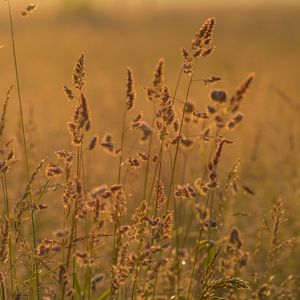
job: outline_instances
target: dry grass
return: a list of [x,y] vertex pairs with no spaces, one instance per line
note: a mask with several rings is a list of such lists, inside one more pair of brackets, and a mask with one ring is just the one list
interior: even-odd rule
[[[94,51],[91,45],[79,45],[88,52],[80,54],[75,63],[70,82],[63,84],[70,76],[66,74],[58,89],[65,104],[50,103],[47,96],[41,108],[35,101],[33,108],[37,110],[37,126],[32,114],[27,114],[28,103],[24,100],[30,85],[22,76],[24,55],[19,49],[14,24],[16,16],[8,10],[11,23],[10,42],[2,49],[14,57],[8,74],[15,73],[17,94],[10,86],[4,99],[0,127],[0,168],[2,188],[0,246],[0,286],[2,299],[191,299],[298,299],[300,294],[297,255],[297,245],[299,222],[296,218],[298,194],[297,124],[292,128],[286,126],[287,120],[297,113],[297,103],[276,86],[276,75],[270,93],[285,102],[280,102],[281,112],[293,108],[287,116],[277,116],[275,103],[269,111],[255,100],[251,90],[263,89],[254,95],[266,95],[270,86],[262,79],[260,70],[236,80],[234,89],[229,81],[224,80],[217,69],[222,60],[219,55],[214,63],[214,54],[223,50],[218,44],[218,26],[222,26],[222,19],[216,23],[216,18],[208,17],[190,39],[185,36],[179,43],[187,43],[186,47],[169,47],[174,54],[167,54],[172,64],[166,59],[159,59],[153,72],[152,79],[146,80],[149,66],[124,66],[122,83],[117,76],[109,86],[112,96],[96,92],[99,77],[89,60],[89,54]],[[238,63],[242,71],[232,75],[253,71],[237,60],[238,50],[224,49],[230,53],[226,58],[231,67]],[[28,5],[21,13],[29,24],[36,14],[34,5]],[[151,22],[157,41],[151,47],[166,52],[159,40],[161,34]],[[289,151],[282,151],[281,162],[274,153],[278,145],[287,147]],[[42,117],[48,107],[53,114],[44,124]],[[278,134],[267,138],[272,127],[267,127],[270,122]],[[14,114],[19,121],[17,132],[11,119]],[[66,121],[50,126],[64,116]],[[116,94],[122,99],[111,104]],[[100,106],[92,98],[103,99]],[[80,34],[69,32],[75,40]],[[11,102],[17,98],[19,109]],[[252,118],[254,112],[263,118]],[[170,86],[168,78],[176,83]],[[105,54],[98,56],[105,61]],[[40,138],[37,130],[45,135]],[[141,48],[141,57],[146,57]],[[240,30],[236,25],[232,30]]]

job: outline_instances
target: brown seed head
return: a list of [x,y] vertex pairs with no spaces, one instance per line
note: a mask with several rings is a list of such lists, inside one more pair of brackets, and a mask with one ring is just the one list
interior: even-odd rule
[[89,150],[93,150],[96,146],[98,141],[98,137],[96,134],[91,140],[88,147]]
[[126,94],[127,100],[126,104],[127,110],[129,110],[133,108],[136,95],[136,93],[134,87],[134,80],[132,70],[129,68],[127,68],[127,83]]
[[78,90],[81,90],[84,85],[86,77],[85,64],[85,60],[83,52],[78,59],[75,65],[75,68],[73,74],[73,82],[75,86]]

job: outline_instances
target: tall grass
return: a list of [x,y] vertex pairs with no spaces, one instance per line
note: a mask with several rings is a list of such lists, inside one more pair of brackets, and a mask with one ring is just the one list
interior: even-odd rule
[[[232,93],[215,86],[223,79],[215,74],[203,79],[201,66],[214,51],[212,44],[216,18],[208,18],[194,35],[190,47],[181,49],[183,62],[173,89],[168,86],[165,71],[168,65],[163,59],[159,60],[154,72],[152,82],[141,91],[135,87],[134,72],[128,67],[122,106],[120,113],[120,133],[116,138],[107,132],[100,141],[93,131],[87,84],[87,65],[85,55],[81,54],[77,60],[72,75],[72,84],[64,86],[65,95],[73,109],[71,120],[67,123],[70,139],[63,148],[58,145],[56,151],[38,162],[32,172],[30,168],[13,24],[10,2],[7,1],[10,20],[13,56],[20,115],[26,179],[15,165],[17,161],[11,140],[5,141],[7,107],[11,89],[5,99],[0,126],[1,156],[0,167],[3,196],[3,217],[0,239],[0,278],[2,299],[146,299],[298,299],[297,276],[290,274],[279,284],[276,277],[280,263],[280,256],[291,249],[295,241],[292,237],[283,238],[281,229],[286,221],[283,200],[276,200],[269,214],[258,225],[255,245],[243,241],[244,227],[238,229],[232,214],[246,216],[248,212],[235,212],[234,202],[248,196],[250,202],[256,195],[255,190],[244,182],[239,170],[240,160],[236,160],[230,169],[226,163],[227,155],[240,141],[235,139],[234,131],[245,121],[242,106],[254,81],[254,74],[249,74]],[[98,178],[85,162],[89,156],[95,169],[103,162],[95,158],[94,153],[104,150],[112,166],[107,172],[114,174],[115,181],[111,182],[106,178]],[[191,101],[191,90],[195,84],[209,94],[206,106]],[[143,98],[142,92],[151,103],[153,111],[137,111],[135,104]],[[7,178],[12,175],[20,177],[25,186],[19,191],[15,181]],[[10,193],[16,189],[18,193],[17,199],[14,203]],[[34,9],[30,6],[21,13],[26,16]],[[35,218],[39,214],[39,235]],[[32,224],[29,232],[27,222]],[[90,184],[97,181],[96,186]]]
[[[13,56],[14,65],[16,81],[17,90],[19,106],[19,110],[21,122],[21,126],[23,142],[25,162],[25,168],[27,179],[28,185],[30,181],[30,169],[28,151],[27,143],[26,138],[24,117],[23,110],[23,106],[21,92],[19,74],[16,49],[16,44],[14,34],[14,29],[11,9],[10,0],[7,0],[7,3],[9,19],[11,39]],[[35,250],[37,245],[35,218],[34,209],[30,208],[31,224],[32,228],[33,250],[33,254]],[[36,289],[37,299],[40,300],[39,291],[39,273],[37,264],[35,258],[33,258],[34,262],[33,272],[36,279]],[[32,195],[30,190],[28,194],[30,203],[33,203]]]

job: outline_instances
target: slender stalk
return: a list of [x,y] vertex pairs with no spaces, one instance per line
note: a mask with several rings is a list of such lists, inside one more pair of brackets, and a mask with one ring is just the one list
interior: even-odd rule
[[[31,215],[30,213],[31,218],[32,230],[33,238],[34,252],[35,254],[36,244],[37,246],[36,237],[36,233],[35,220],[34,211],[31,207]],[[34,258],[35,263],[34,264],[34,270],[36,279],[36,283],[37,295],[38,300],[40,299],[39,292],[39,283],[38,266],[36,260],[36,258]]]
[[151,185],[150,193],[149,194],[147,203],[148,205],[148,210],[149,208],[151,199],[152,199],[153,192],[156,178],[158,169],[159,169],[158,167],[160,164],[160,162],[162,158],[163,149],[163,145],[161,145],[159,155],[158,154],[159,158],[159,159],[157,163],[156,164],[153,177]]
[[[22,132],[25,161],[27,180],[29,183],[30,175],[28,153],[26,139],[23,111],[20,84],[18,67],[16,51],[16,46],[15,42],[13,22],[11,9],[10,0],[7,0],[8,9],[10,25],[11,43],[12,41],[13,55],[14,65],[17,87],[18,98]],[[31,207],[30,211],[33,240],[33,253],[35,253],[36,245],[36,235],[35,220],[34,211]],[[36,281],[36,289],[37,299],[40,300],[39,285],[39,278],[38,267],[37,262],[35,257],[34,260],[34,270]],[[30,203],[32,203],[32,195],[30,190],[29,197],[30,195]]]
[[[9,248],[9,256],[10,272],[11,292],[12,297],[14,297],[14,289],[15,291],[14,284],[14,279],[15,271],[13,255],[12,246],[10,235],[9,236],[8,244]],[[7,189],[5,173],[4,172],[2,177],[1,175],[1,180],[2,184],[3,194],[5,205],[5,214],[8,220],[8,221],[10,225],[10,217],[9,206]]]
[[[214,194],[214,190],[212,190],[212,193],[209,206],[210,206],[209,209],[209,213],[210,219],[213,219],[213,212],[214,196],[213,198]],[[208,229],[208,240],[210,241],[212,237],[211,226],[209,226]],[[208,247],[207,252],[209,255],[209,249]]]
[[[87,299],[90,300],[91,298],[91,285],[92,271],[92,267],[90,266],[88,270],[88,280],[87,295]],[[90,250],[89,248],[90,253],[90,257],[93,258],[93,246],[91,241]]]
[[39,203],[46,192],[50,181],[49,179],[48,179],[45,184],[44,187],[43,187],[38,199],[38,201]]
[[[177,221],[177,216],[176,199],[173,197],[174,214],[175,228],[176,251],[176,257],[177,279],[177,296],[179,300],[180,288],[180,276],[179,255],[179,241]],[[168,210],[172,193],[173,189],[173,185],[175,176],[175,170],[178,156],[179,150],[180,141],[179,140],[176,146],[174,159],[172,169],[171,178],[169,186],[167,201],[166,207],[166,211]],[[187,105],[192,83],[193,81],[193,76],[194,76],[197,63],[197,60],[195,63],[195,67],[190,77],[185,99],[182,115],[178,135],[181,136],[183,128],[185,114]]]
[[84,159],[84,153],[82,145],[80,149],[81,157],[80,155],[81,161],[81,167],[82,179],[83,189],[84,195],[86,198],[86,185],[85,174]]
[[[135,278],[133,285],[131,294],[131,298],[129,299],[133,300],[135,296],[135,291],[137,282],[137,278]],[[138,267],[136,270],[136,276],[138,276],[138,273],[137,275],[138,271]]]
[[[65,244],[65,240],[66,224],[66,220],[67,216],[65,206],[63,210],[63,216],[62,225],[64,236],[62,241],[64,245]],[[62,252],[62,261],[65,262],[65,258],[66,254],[65,251],[65,247],[63,247]]]
[[[18,292],[18,287],[15,286],[15,283],[17,279],[15,264],[14,251],[12,244],[11,238],[9,235],[9,244],[10,260],[11,276],[13,285],[12,288],[12,295],[14,295],[14,290],[16,287],[16,292]],[[10,221],[9,203],[8,193],[7,182],[7,178],[5,172],[4,175],[4,187],[6,195],[7,216]]]
[[177,204],[174,197],[173,205],[174,207],[174,221],[175,235],[176,253],[176,259],[177,279],[177,294],[179,300],[180,290],[180,274],[179,257],[179,241],[178,226],[179,221],[177,217]]
[[[77,239],[77,220],[76,216],[78,203],[78,198],[77,196],[74,210],[73,221],[73,229],[74,239],[73,256],[74,254],[73,261],[73,267],[72,280],[72,284],[73,290],[75,287],[76,267],[76,261],[75,257],[77,245],[76,241]],[[81,161],[82,147],[82,143],[81,145],[77,150],[77,178],[80,179],[81,169]],[[72,296],[72,299],[74,299],[74,296]],[[68,261],[70,258],[71,257],[68,257]]]
[[[76,215],[78,204],[78,197],[76,197],[73,214],[72,217],[72,222],[71,229],[70,238],[67,255],[66,263],[66,267],[68,270],[69,266],[69,263],[72,262],[72,269],[73,267],[72,276],[72,283],[73,289],[75,286],[76,267],[76,263],[75,256],[74,256],[71,261],[71,255],[72,249],[75,254],[76,252],[76,246],[77,228],[77,224]],[[77,178],[80,178],[80,164],[81,162],[80,157],[81,153],[80,148],[80,146],[77,150],[77,173],[76,171]],[[65,297],[65,290],[66,286],[63,282],[61,299],[63,300]],[[74,247],[72,247],[72,243],[74,239]],[[73,295],[72,298],[73,300]]]
[[[146,165],[145,176],[144,185],[143,194],[143,198],[141,199],[145,200],[147,191],[147,186],[149,175],[149,171],[150,161],[152,145],[153,137],[153,132],[152,130],[148,147],[148,154],[149,156]],[[152,122],[151,128],[153,129],[154,125],[155,117],[155,109],[154,107]]]
[[[21,294],[26,294],[26,293],[29,289],[30,288],[24,289],[22,291],[21,287],[24,286],[26,286],[27,287],[31,282],[35,280],[35,278],[31,278],[33,279],[26,280],[22,282],[17,285],[17,289],[19,289]],[[40,278],[42,278],[52,274],[60,269],[61,267],[62,266],[67,265],[65,264],[72,262],[70,261],[65,263],[64,263],[50,270],[40,274]]]
[[[67,270],[71,261],[73,264],[73,283],[74,285],[75,277],[74,273],[75,269],[74,262],[74,258],[70,259],[71,258],[72,246],[72,242],[75,235],[75,226],[76,220],[75,222],[76,217],[77,205],[77,199],[76,199],[74,207],[74,211],[72,221],[71,233],[70,238],[67,255],[67,262],[66,264]],[[65,289],[66,287],[64,283],[63,282],[62,294],[61,299],[63,300],[65,297]]]
[[122,167],[123,153],[124,140],[125,136],[125,126],[127,111],[126,107],[123,115],[122,126],[121,144],[120,149],[120,154],[119,163],[118,172],[117,183],[120,184],[121,178],[121,171]]
[[[193,220],[192,215],[193,217],[193,212],[188,219],[189,221],[186,227],[185,234],[182,242],[182,246],[184,249],[185,245],[187,238],[189,232],[192,225]],[[207,174],[207,170],[206,166],[203,170],[202,177],[202,179],[203,177],[204,179]],[[209,156],[208,155],[210,161],[211,160],[212,152],[213,154],[213,150],[211,147],[210,151]],[[219,130],[217,130],[216,135],[217,137],[219,133]]]
[[10,0],[7,0],[9,16],[10,24],[11,42],[12,40],[13,56],[14,64],[17,87],[17,88],[19,107],[21,122],[22,136],[25,155],[26,169],[28,180],[29,178],[29,163],[27,147],[25,129],[25,125],[23,113],[22,100],[20,86],[19,74],[18,67],[16,51],[16,46],[15,42],[14,31],[12,15],[11,11]]
[[[178,76],[174,92],[172,99],[172,105],[174,104],[178,90],[179,86],[183,73],[182,69],[181,69]],[[150,200],[151,199],[154,186],[156,176],[158,165],[159,164],[156,164],[155,171],[153,177],[150,193],[148,201],[148,205]],[[161,142],[161,145],[159,153],[159,160],[161,160],[161,158],[163,150],[163,146],[165,138],[165,135],[164,135]]]
[[[152,145],[153,137],[153,133],[152,131],[148,147],[148,151],[149,157],[147,161],[145,177],[144,186],[143,196],[143,200],[145,200],[146,196],[148,177],[149,179],[149,174],[150,158]],[[135,296],[136,286],[138,279],[140,268],[139,264],[139,260],[137,260],[135,277],[132,289],[131,296],[131,300],[133,300]],[[155,119],[155,106],[153,103],[153,110],[152,127],[150,128],[153,128]],[[152,196],[152,195],[151,191],[148,199],[147,211],[146,215],[148,215],[149,209],[149,202]],[[157,169],[157,164],[155,169],[155,173],[152,184],[151,190],[152,192]],[[141,240],[139,244],[138,251],[139,254],[142,244],[143,240]]]
[[[120,184],[121,180],[121,173],[122,167],[123,153],[125,134],[125,127],[127,111],[127,109],[125,106],[122,123],[122,132],[121,137],[120,154],[118,170],[117,183],[118,184]],[[112,261],[113,265],[116,263],[118,254],[117,245],[119,238],[119,233],[116,237],[119,226],[120,224],[118,219],[114,224],[113,244],[113,248]],[[112,271],[111,284],[111,290],[113,290],[113,277],[114,275]],[[112,299],[113,294],[112,292],[110,298]]]
[[[187,297],[186,299],[189,300],[190,297],[192,284],[195,271],[197,261],[198,257],[198,252],[196,248],[195,252],[193,265],[190,278],[188,290]],[[203,232],[204,226],[204,219],[203,219],[201,224],[198,238],[196,246],[197,247],[201,240]],[[210,196],[211,198],[211,191],[209,191],[208,195],[207,195],[204,212],[204,217],[205,217],[208,207]]]
[[[159,193],[157,191],[156,195],[156,199],[154,205],[154,213],[153,218],[154,220],[157,216],[158,202]],[[163,153],[162,153],[160,162],[159,163],[159,168],[158,179],[157,178],[158,182],[161,178],[162,165],[163,159]],[[153,236],[152,234],[152,238],[153,240]],[[152,242],[151,243],[152,245]]]
[[[175,169],[177,161],[177,159],[179,151],[179,146],[180,142],[178,142],[176,146],[174,160],[172,170],[170,183],[169,188],[167,201],[166,210],[168,210],[169,206],[169,204],[173,188],[172,190],[175,174]],[[186,94],[184,106],[179,129],[179,137],[182,133],[183,127],[185,114],[189,96],[192,83],[193,82],[194,70],[190,77],[190,78]],[[195,69],[196,69],[196,63],[195,65]]]
[[[152,197],[155,181],[157,172],[159,169],[159,174],[158,178],[160,178],[161,174],[162,164],[162,153],[163,147],[161,147],[159,156],[160,158],[156,165],[154,174],[151,186],[150,192],[147,203],[147,211],[146,215],[148,216],[150,203]],[[135,278],[132,289],[131,294],[131,300],[133,300],[135,296],[135,292],[136,286],[138,280],[139,272],[139,262],[137,259],[136,268],[135,266],[136,271]],[[156,217],[157,213],[157,208],[158,194],[156,198],[155,205],[154,218]],[[140,241],[138,253],[142,245],[142,241]],[[152,233],[151,246],[153,243],[153,231]],[[152,126],[154,123],[154,119],[156,118],[153,118],[153,122]],[[144,189],[144,194],[146,190],[147,189]],[[144,187],[145,188],[146,186],[146,182]],[[152,148],[150,147],[147,148],[150,149]],[[151,139],[152,141],[152,137],[151,135]],[[148,153],[150,153],[150,150],[149,151]],[[151,140],[150,143],[152,142]]]
[[[84,193],[84,197],[86,201],[87,198],[86,186],[85,175],[84,156],[84,150],[83,152],[81,147],[81,159],[82,177],[83,187]],[[88,282],[88,300],[90,300],[91,284],[92,267],[90,265],[88,268],[89,275],[88,276]],[[93,247],[92,243],[93,242],[89,243],[89,239],[87,239],[87,251],[90,253],[91,259],[93,255]],[[89,221],[87,217],[86,219],[86,234],[90,233],[89,232]]]
[[5,287],[4,279],[2,280],[1,281],[1,292],[2,300],[6,300],[6,296]]
[[5,218],[6,215],[9,219],[9,211],[8,200],[6,198],[6,193],[4,185],[4,179],[2,175],[1,176],[2,190],[3,194],[4,206],[3,217]]
[[[153,300],[155,299],[157,286],[158,278],[158,273],[157,276],[155,278],[153,292]],[[157,206],[158,198],[158,194],[157,192],[155,204],[154,210],[155,208],[154,215],[153,219],[155,219],[157,215]],[[162,161],[162,157],[163,159],[162,155],[161,158],[160,162],[159,171],[158,179],[159,181],[161,177]],[[154,230],[152,230],[151,246],[153,245],[154,237],[153,238]],[[161,255],[161,253],[159,256],[159,260]]]
[[183,73],[183,69],[181,68],[178,76],[174,92],[174,94],[172,98],[172,105],[173,105],[176,98],[177,93],[179,86]]
[[[149,206],[153,191],[156,177],[157,172],[158,168],[161,172],[162,165],[163,164],[159,162],[162,162],[163,148],[164,143],[166,135],[165,134],[162,138],[161,145],[159,153],[159,160],[155,167],[151,188],[148,200],[148,206]],[[177,93],[182,76],[183,72],[182,69],[181,69],[178,76],[175,89],[172,98],[172,105],[173,105],[176,98]],[[158,272],[155,277],[154,283],[153,298],[154,299],[155,299],[156,293],[156,289],[158,277]],[[160,166],[160,168],[157,167]],[[152,238],[153,241],[153,236]],[[152,234],[153,235],[153,231]]]
[[[84,160],[84,152],[82,146],[81,148],[81,167],[82,179],[84,195],[84,196],[86,200],[87,195],[86,188],[85,171]],[[88,268],[88,278],[87,295],[87,299],[90,300],[91,298],[91,282],[92,272],[92,268],[90,265]],[[87,239],[87,250],[90,254],[91,259],[93,256],[93,247],[92,243],[93,242],[89,243],[89,239]],[[88,234],[89,225],[88,218],[86,220],[86,234]]]
[[15,293],[15,288],[16,272],[14,262],[14,258],[12,244],[10,236],[9,239],[9,255],[10,271],[11,289],[11,294],[14,299]]

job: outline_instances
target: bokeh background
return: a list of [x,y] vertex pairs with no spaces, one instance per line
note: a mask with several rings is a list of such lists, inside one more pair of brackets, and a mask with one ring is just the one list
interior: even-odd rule
[[[126,67],[131,66],[136,77],[137,109],[148,110],[143,88],[151,82],[153,70],[159,58],[164,57],[166,64],[166,77],[171,89],[175,86],[177,76],[182,62],[180,52],[181,46],[188,46],[194,33],[207,17],[215,16],[217,20],[214,42],[216,52],[201,64],[200,71],[201,77],[206,78],[213,75],[219,75],[224,79],[218,86],[232,92],[250,71],[256,73],[255,83],[243,106],[246,120],[235,134],[236,143],[227,157],[229,166],[239,155],[242,163],[242,177],[256,192],[256,196],[238,204],[240,209],[250,211],[251,215],[262,216],[277,197],[282,197],[287,208],[290,221],[287,231],[289,235],[299,236],[299,189],[300,83],[300,1],[284,0],[242,0],[238,1],[220,0],[184,0],[141,0],[137,1],[115,0],[64,0],[40,0],[38,10],[27,18],[20,17],[21,9],[28,5],[27,1],[11,1],[14,14],[17,50],[28,131],[33,147],[32,160],[36,160],[57,149],[57,145],[66,145],[70,142],[65,122],[72,116],[73,106],[66,100],[62,87],[70,83],[74,62],[82,51],[86,54],[88,75],[88,94],[94,122],[92,130],[101,136],[106,132],[110,132],[118,139],[124,98]],[[9,25],[5,1],[0,1],[0,45],[7,45],[0,49],[0,95],[4,100],[7,87],[14,81],[13,64],[10,46]],[[113,162],[99,150],[100,166],[94,167],[95,179],[104,181],[110,174],[108,166]],[[18,112],[17,99],[14,93],[9,109],[8,128],[13,133],[18,127]],[[194,86],[191,95],[191,100],[205,107],[209,89],[200,84]],[[299,267],[292,262],[288,269],[291,273]],[[242,219],[241,223],[251,227],[251,221]],[[90,169],[94,162],[88,161]],[[295,255],[300,248],[295,247]]]

